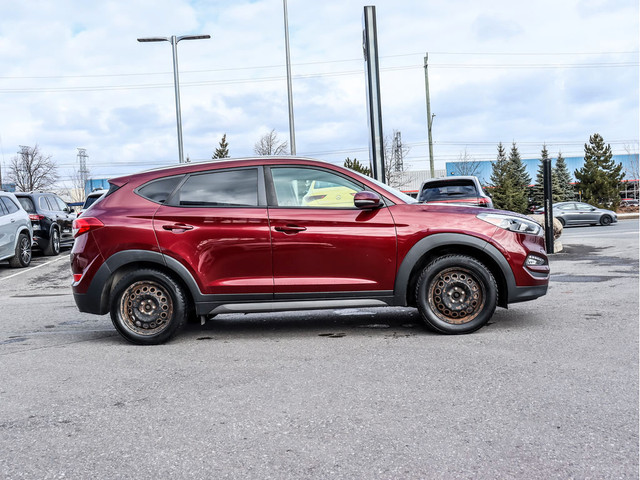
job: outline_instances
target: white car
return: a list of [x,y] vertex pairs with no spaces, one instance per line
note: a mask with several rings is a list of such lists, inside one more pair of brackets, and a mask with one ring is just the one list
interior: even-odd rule
[[100,190],[95,190],[88,194],[82,207],[78,214],[78,217],[99,199],[106,193],[109,191],[105,189],[98,189]]
[[12,193],[0,191],[0,260],[9,260],[10,267],[26,267],[30,265],[32,254],[31,248],[33,236],[32,223],[28,213],[22,208],[20,203]]

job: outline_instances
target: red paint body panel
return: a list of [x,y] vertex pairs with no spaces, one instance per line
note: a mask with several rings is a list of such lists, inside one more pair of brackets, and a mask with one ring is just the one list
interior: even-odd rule
[[[387,208],[370,211],[351,209],[331,209],[269,208],[269,214],[272,231],[275,293],[304,292],[393,290],[396,268],[396,235],[394,222]],[[277,229],[296,226],[306,229],[297,233],[286,233]]]

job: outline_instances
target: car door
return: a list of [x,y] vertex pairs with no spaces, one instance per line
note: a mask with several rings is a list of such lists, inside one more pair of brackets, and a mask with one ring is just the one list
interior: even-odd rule
[[[344,295],[372,292],[392,292],[394,283],[396,264],[396,231],[392,216],[386,206],[373,210],[360,210],[353,205],[353,195],[365,188],[356,181],[328,169],[300,167],[273,167],[268,170],[269,216],[273,250],[274,291],[277,298],[295,298],[297,294],[307,297],[310,293],[329,292],[340,292]],[[345,205],[345,196],[352,200]]]
[[576,211],[575,203],[571,202],[572,203],[565,203],[554,208],[554,216],[557,216],[563,219],[566,225],[571,225],[579,222],[579,215],[577,209]]
[[70,210],[67,204],[62,199],[55,195],[51,195],[47,197],[54,213],[58,224],[60,228],[61,239],[61,243],[68,243],[73,242],[72,225],[74,215],[70,213]]
[[582,203],[576,203],[576,207],[579,217],[580,223],[598,223],[600,217],[600,213],[592,206],[588,204]]
[[187,176],[177,189],[155,213],[153,224],[161,251],[179,261],[188,269],[199,284],[202,294],[245,294],[254,298],[271,299],[273,294],[273,281],[270,234],[262,169],[254,167],[199,172]]

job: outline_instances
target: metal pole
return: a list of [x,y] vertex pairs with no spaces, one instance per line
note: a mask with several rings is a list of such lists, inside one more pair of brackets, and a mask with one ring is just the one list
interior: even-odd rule
[[179,157],[179,163],[184,163],[183,148],[183,143],[180,100],[179,83],[177,48],[178,41],[175,35],[170,37],[170,42],[172,46],[173,65],[174,75],[175,100],[176,106],[177,128]]
[[210,39],[210,35],[186,35],[178,37],[174,35],[170,37],[159,37],[137,38],[138,42],[155,42],[166,41],[171,43],[172,50],[174,77],[174,82],[176,109],[177,127],[179,158],[179,163],[184,163],[182,129],[179,84],[177,48],[178,41],[185,40]]
[[288,19],[287,0],[283,0],[284,12],[285,43],[286,57],[287,84],[288,90],[289,127],[290,133],[290,151],[291,155],[296,155],[295,133],[294,118],[293,104],[292,83],[291,74],[290,55],[289,40]]
[[554,253],[554,239],[553,216],[552,185],[552,180],[551,159],[546,157],[543,161],[543,186],[544,208],[545,238],[546,249],[547,253],[552,254]]
[[426,100],[427,113],[428,133],[429,150],[430,168],[430,172],[431,178],[435,178],[435,172],[433,152],[432,133],[432,128],[433,118],[435,114],[431,115],[430,98],[429,88],[428,73],[428,53],[426,53],[424,60],[425,78]]

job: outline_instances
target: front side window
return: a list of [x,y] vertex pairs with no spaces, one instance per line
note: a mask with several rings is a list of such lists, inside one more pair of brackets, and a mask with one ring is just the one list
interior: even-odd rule
[[258,169],[240,169],[205,173],[191,175],[180,188],[171,200],[171,204],[179,206],[200,207],[235,207],[240,206],[249,207],[258,206]]
[[272,167],[271,171],[277,204],[281,207],[343,208],[354,208],[354,197],[357,192],[364,190],[363,186],[335,173],[319,169],[296,167]]

